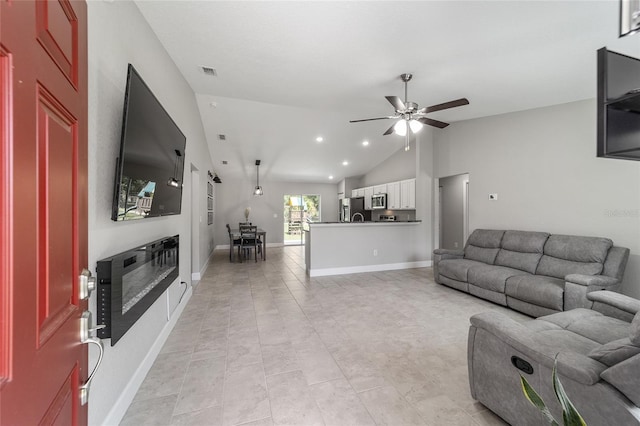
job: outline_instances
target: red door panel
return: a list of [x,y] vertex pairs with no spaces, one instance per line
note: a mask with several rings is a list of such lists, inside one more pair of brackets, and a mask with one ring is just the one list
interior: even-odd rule
[[87,308],[87,302],[78,298],[78,277],[87,264],[87,107],[86,6],[85,1],[49,0],[30,0],[10,1],[0,0],[0,131],[0,237],[0,425],[42,424],[86,425],[88,408],[80,403],[79,388],[87,378],[87,348],[79,340],[80,316]]
[[38,40],[48,53],[52,59],[60,69],[75,86],[77,84],[78,68],[77,58],[78,40],[78,22],[74,12],[73,7],[69,1],[65,0],[58,1],[40,1],[36,3],[36,28]]
[[8,183],[10,175],[9,171],[10,143],[11,138],[10,129],[11,117],[10,110],[12,88],[11,79],[11,66],[9,53],[1,43],[0,37],[0,182],[5,182],[0,189],[0,389],[9,376],[10,355],[9,346],[11,328],[9,315],[11,303],[11,297],[9,285],[10,279],[9,267],[11,259],[9,257],[10,252],[9,247],[11,215],[10,206],[11,193]]

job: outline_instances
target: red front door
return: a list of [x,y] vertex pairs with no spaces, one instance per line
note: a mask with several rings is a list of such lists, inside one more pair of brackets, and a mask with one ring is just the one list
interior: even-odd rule
[[87,406],[80,403],[79,388],[87,378],[87,348],[79,341],[80,316],[87,308],[87,302],[79,298],[78,275],[87,265],[87,67],[86,3],[73,0],[0,0],[0,324],[0,425],[34,425],[38,424],[83,425],[87,423]]

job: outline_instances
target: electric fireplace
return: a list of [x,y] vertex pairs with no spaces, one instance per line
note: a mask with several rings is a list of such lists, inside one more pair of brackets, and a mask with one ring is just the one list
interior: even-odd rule
[[178,251],[179,245],[179,235],[150,242],[146,244],[97,262],[98,297],[97,318],[98,323],[106,326],[98,331],[98,338],[111,338],[111,346],[115,344],[147,310],[170,285],[178,277],[179,265]]

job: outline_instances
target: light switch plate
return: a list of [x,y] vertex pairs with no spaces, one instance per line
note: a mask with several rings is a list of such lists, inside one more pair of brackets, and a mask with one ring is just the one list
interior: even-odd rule
[[495,201],[498,200],[498,194],[496,193],[490,193],[488,196],[489,200]]

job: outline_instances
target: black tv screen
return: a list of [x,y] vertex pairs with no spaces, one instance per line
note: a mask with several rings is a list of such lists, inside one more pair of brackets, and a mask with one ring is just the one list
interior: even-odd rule
[[186,138],[143,80],[133,66],[129,64],[125,96],[120,155],[117,161],[112,217],[115,221],[140,219],[152,217],[180,214],[182,194]]
[[640,59],[617,53],[603,48],[598,51],[598,127],[597,156],[602,157],[633,160],[640,160]]

